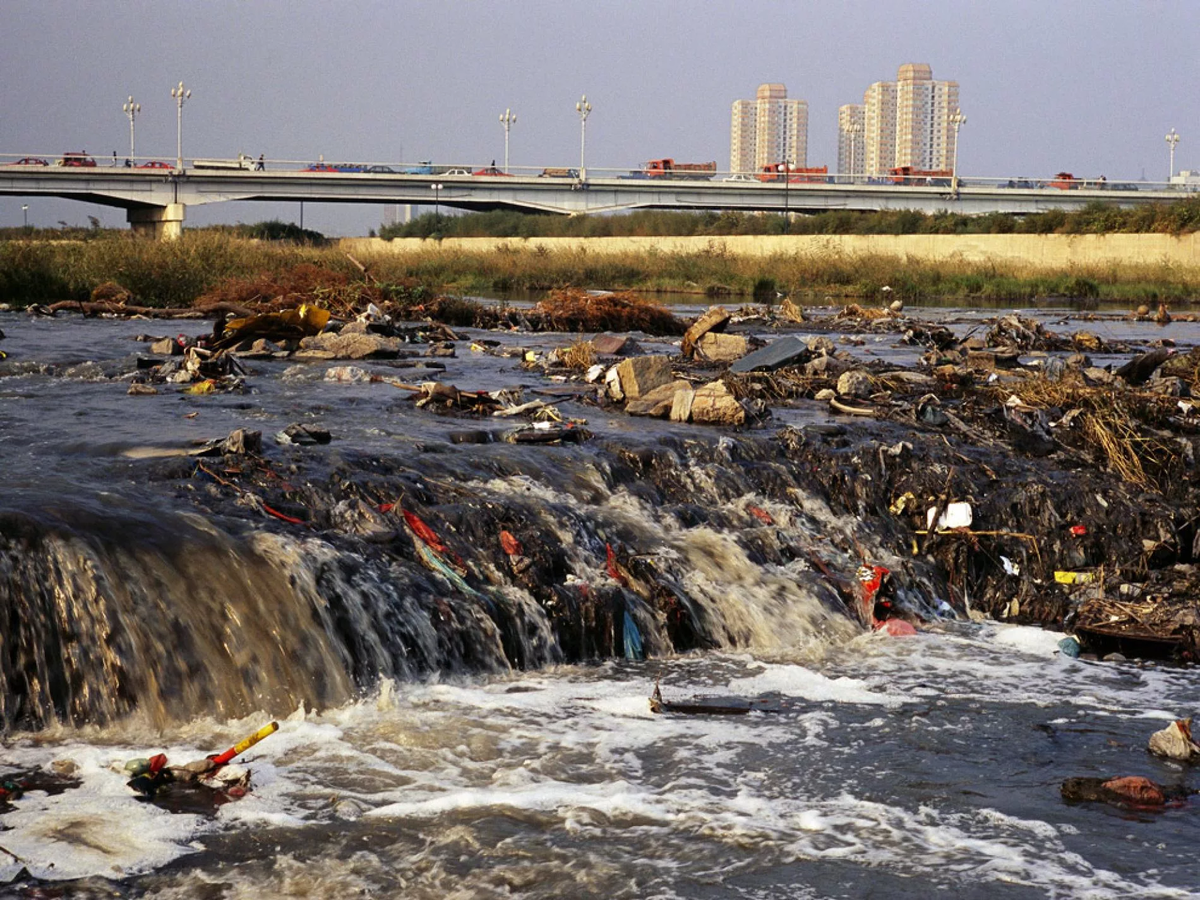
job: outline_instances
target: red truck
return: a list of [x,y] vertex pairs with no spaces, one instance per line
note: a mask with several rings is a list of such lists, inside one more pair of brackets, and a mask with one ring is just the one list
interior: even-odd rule
[[949,170],[925,170],[909,166],[902,166],[889,169],[889,179],[892,183],[914,186],[949,186],[953,177],[953,172]]
[[1055,188],[1063,190],[1075,189],[1081,186],[1080,180],[1075,178],[1072,173],[1066,172],[1058,172],[1054,177],[1054,179],[1049,182],[1049,186]]
[[784,181],[785,173],[787,183],[825,183],[828,179],[828,166],[812,167],[798,167],[782,162],[764,166],[758,176],[758,180],[765,182],[773,182]]
[[645,177],[660,177],[702,179],[711,179],[717,171],[716,161],[703,163],[678,163],[672,158],[649,160],[643,168],[642,173]]

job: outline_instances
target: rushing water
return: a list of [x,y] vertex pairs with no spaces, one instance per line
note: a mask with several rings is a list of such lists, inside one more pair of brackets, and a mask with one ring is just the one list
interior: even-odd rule
[[[6,680],[0,771],[73,771],[80,785],[55,795],[31,790],[0,814],[0,896],[33,896],[47,888],[16,880],[20,871],[61,884],[62,896],[243,897],[278,896],[792,898],[815,897],[1198,897],[1195,805],[1149,814],[1063,804],[1058,787],[1066,777],[1141,774],[1163,783],[1198,786],[1190,772],[1146,754],[1148,734],[1194,709],[1196,670],[1063,659],[1049,631],[949,620],[907,641],[862,633],[837,611],[798,546],[852,571],[856,544],[896,567],[865,522],[835,516],[770,459],[718,431],[633,420],[563,403],[598,433],[596,446],[549,448],[444,443],[453,422],[410,408],[389,385],[325,383],[322,364],[252,363],[252,395],[128,397],[121,377],[134,370],[138,330],[203,332],[204,326],[0,316],[8,359],[0,377],[0,615],[0,669]],[[530,593],[493,573],[495,599],[522,628],[516,636],[417,564],[387,562],[349,538],[201,514],[189,494],[206,488],[155,457],[244,426],[263,430],[269,459],[283,472],[298,450],[274,447],[269,436],[294,421],[321,421],[336,437],[319,457],[321,474],[395,465],[415,491],[456,483],[464,504],[506,510],[565,551],[564,582],[603,581],[606,540],[646,547],[696,608],[715,649],[567,663],[552,624]],[[210,815],[176,813],[134,800],[121,768],[127,759],[160,751],[179,762],[222,749],[275,716],[281,730],[243,756],[254,790]],[[710,694],[777,697],[780,709],[741,717],[652,716],[646,699],[658,680],[668,700]],[[509,358],[470,354],[463,345],[443,377],[464,389],[543,384]],[[617,470],[621,445],[636,448],[659,482],[655,492]],[[639,606],[633,609],[649,649],[670,647]],[[899,359],[911,351],[871,339],[856,352]],[[566,343],[567,337],[505,336],[505,342],[537,347]],[[1090,326],[1110,339],[1130,337],[1129,325]],[[745,513],[751,504],[774,517],[769,530]]]

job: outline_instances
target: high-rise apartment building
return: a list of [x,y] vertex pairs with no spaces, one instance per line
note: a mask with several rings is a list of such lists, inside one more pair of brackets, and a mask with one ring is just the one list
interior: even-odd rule
[[732,172],[750,173],[760,171],[764,166],[785,161],[795,166],[807,166],[808,105],[805,100],[788,100],[786,88],[781,82],[759,85],[755,100],[737,100],[732,105],[730,166]]
[[[906,166],[926,170],[951,169],[954,157],[955,135],[950,118],[959,107],[958,82],[933,80],[931,67],[927,64],[908,63],[899,67],[897,82],[876,82],[865,91],[862,106],[863,156],[861,173],[871,176],[887,175],[891,168]],[[852,120],[848,113],[845,118],[839,110],[839,147],[850,142],[847,128]],[[850,104],[841,110],[856,108]]]

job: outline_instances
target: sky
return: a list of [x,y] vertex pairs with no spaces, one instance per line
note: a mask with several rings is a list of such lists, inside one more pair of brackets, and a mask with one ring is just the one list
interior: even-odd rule
[[[1200,0],[840,0],[435,0],[322,0],[0,0],[0,153],[56,158],[67,150],[86,150],[99,160],[129,153],[129,121],[121,107],[130,95],[143,107],[135,122],[137,155],[174,160],[178,109],[169,91],[182,80],[192,95],[183,108],[183,152],[189,158],[264,154],[267,160],[459,163],[476,168],[504,158],[503,111],[512,109],[511,166],[577,166],[581,124],[574,106],[585,93],[593,108],[586,124],[587,168],[633,168],[658,156],[728,165],[731,103],[753,97],[760,82],[784,82],[789,96],[809,102],[809,165],[837,165],[837,108],[858,101],[872,81],[892,81],[904,62],[930,63],[935,80],[957,80],[966,123],[960,132],[958,169],[962,177],[1045,177],[1061,170],[1115,181],[1166,180],[1170,161],[1166,132],[1178,130],[1175,169],[1200,169]],[[125,227],[124,210],[65,200],[0,196],[0,226],[22,225],[25,202],[31,226],[84,225],[95,215],[105,227]],[[330,235],[364,235],[384,219],[381,205],[304,204],[304,225]],[[185,225],[299,219],[299,204],[225,203],[189,207]]]

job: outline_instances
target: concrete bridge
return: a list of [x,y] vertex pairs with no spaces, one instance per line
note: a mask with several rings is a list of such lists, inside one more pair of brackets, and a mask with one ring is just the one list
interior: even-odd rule
[[[786,183],[751,180],[702,180],[636,176],[626,171],[587,169],[580,178],[573,169],[565,178],[530,175],[411,174],[338,170],[331,166],[319,171],[225,168],[133,168],[0,164],[0,195],[53,196],[124,208],[134,232],[167,239],[180,236],[187,206],[232,201],[271,201],[437,205],[476,211],[504,209],[563,214],[605,213],[643,208],[808,213],[830,210],[914,210],[924,212],[1029,214],[1055,209],[1074,210],[1096,201],[1124,206],[1177,200],[1186,195],[1176,186],[1077,182],[1083,187],[1063,189],[1041,182],[972,179],[959,182],[958,187],[867,183],[860,176],[855,183]],[[849,178],[831,175],[831,181]]]

